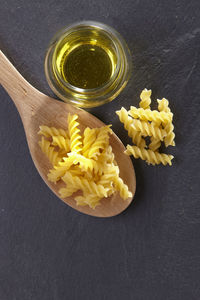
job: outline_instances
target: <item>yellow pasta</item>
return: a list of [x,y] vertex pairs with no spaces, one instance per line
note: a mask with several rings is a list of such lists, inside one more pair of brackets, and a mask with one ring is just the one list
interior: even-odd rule
[[[161,140],[163,140],[163,137],[166,136],[166,132],[161,128],[160,129],[159,124],[156,124],[153,120],[151,123],[147,121],[135,120],[136,125],[139,125],[140,125],[141,134],[145,134],[143,135],[146,136],[150,136],[151,143],[149,145],[149,149],[155,151],[159,149],[161,145]],[[140,108],[146,109],[150,109],[151,99],[151,90],[148,90],[144,89],[141,94],[140,97],[141,100],[139,104]],[[139,123],[137,124],[137,122],[141,122],[141,125]],[[139,130],[139,126],[138,127]]]
[[42,135],[48,138],[48,137],[59,136],[63,136],[65,138],[69,138],[69,137],[66,131],[65,130],[60,128],[58,129],[54,127],[50,127],[43,125],[39,126],[40,129],[38,133],[40,135]]
[[[153,165],[162,163],[163,165],[170,164],[174,156],[158,152],[162,141],[167,148],[170,145],[174,146],[175,144],[174,140],[175,136],[174,131],[174,127],[172,123],[173,115],[169,107],[169,103],[167,99],[157,100],[158,104],[158,110],[151,110],[150,106],[151,104],[151,90],[144,89],[140,95],[139,109],[131,105],[129,112],[123,106],[120,111],[115,111],[118,115],[121,122],[124,123],[124,128],[128,131],[128,135],[132,137],[133,144],[137,145],[135,146],[127,145],[127,150],[124,152],[129,155],[132,155],[136,158],[140,158],[144,160],[149,164],[153,164]],[[150,136],[150,142],[148,146],[146,144],[145,138]],[[145,144],[145,145],[142,144],[144,140]]]
[[145,89],[141,92],[140,97],[141,101],[139,103],[140,108],[146,109],[150,109],[151,99],[151,95],[152,91],[150,90]]
[[95,141],[98,133],[97,129],[93,128],[92,129],[88,127],[86,128],[85,129],[83,135],[83,144],[82,153],[86,158],[88,155],[88,151],[89,153],[90,148]]
[[[40,126],[39,134],[43,135],[42,139],[39,143],[43,152],[46,154],[53,166],[53,167],[48,174],[48,180],[56,184],[58,181],[62,181],[66,185],[58,190],[61,198],[71,197],[77,190],[83,194],[74,197],[77,205],[87,205],[91,208],[94,208],[99,205],[102,198],[106,198],[119,191],[121,196],[124,200],[132,196],[131,192],[127,192],[127,187],[119,176],[119,169],[116,163],[112,148],[109,144],[109,136],[112,132],[110,125],[99,128],[92,129],[87,127],[84,131],[82,136],[80,129],[79,130],[78,116],[68,114],[68,127],[69,133],[61,129],[58,130],[54,127]],[[117,181],[119,177],[119,182],[115,184]]]
[[161,142],[159,138],[157,138],[151,137],[150,139],[151,141],[149,145],[149,149],[153,151],[157,151],[160,147],[161,146]]
[[59,153],[55,151],[54,147],[51,146],[50,142],[44,139],[44,138],[43,136],[40,142],[39,143],[39,147],[40,145],[41,149],[46,156],[47,156],[49,160],[53,165],[57,165],[58,163],[61,159],[58,154]]
[[103,150],[98,159],[98,162],[103,164],[107,163],[105,164],[113,163],[115,162],[115,158],[113,153],[112,151],[112,147],[110,145],[105,149]]
[[109,141],[109,133],[111,134],[112,132],[110,128],[111,125],[110,125],[103,127],[101,131],[99,131],[99,132],[94,143],[92,144],[90,149],[88,153],[88,157],[91,158],[97,159],[101,152],[101,150],[105,149],[108,145]]
[[52,145],[57,146],[61,149],[66,151],[67,152],[71,151],[70,150],[70,140],[67,138],[62,137],[64,136],[59,135],[57,136],[52,136]]
[[[104,161],[100,160],[96,161],[83,156],[75,152],[70,152],[69,154],[68,152],[68,157],[63,157],[63,161],[61,162],[59,162],[59,166],[56,166],[56,169],[58,169],[60,165],[61,167],[68,166],[69,166],[70,169],[72,165],[76,165],[78,164],[79,169],[83,172],[94,172],[94,174],[97,174],[101,175],[103,171],[103,164],[105,164],[105,155],[104,157]],[[103,155],[102,153],[101,157]]]
[[111,165],[106,167],[104,171],[104,174],[102,175],[100,180],[99,183],[104,185],[105,186],[110,189],[111,193],[115,188],[118,192],[119,190],[120,196],[124,199],[130,198],[131,194],[128,189],[128,187],[119,176],[119,170],[118,166],[111,164]]
[[100,178],[99,183],[103,185],[104,186],[111,188],[113,187],[114,181],[116,177],[119,177],[119,170],[118,166],[117,166],[113,164],[108,164],[104,169],[104,171],[101,177]]
[[133,118],[138,118],[145,121],[154,121],[155,123],[159,125],[162,123],[169,123],[173,120],[172,119],[173,114],[168,112],[168,113],[161,111],[163,112],[157,112],[159,111],[153,110],[153,111],[149,109],[137,108],[133,106],[131,106],[129,113]]
[[79,165],[74,165],[73,167],[73,164],[70,168],[70,173],[74,176],[83,176],[87,174],[91,174],[88,172],[84,172],[80,169]]
[[[82,155],[75,152],[70,152],[72,153],[68,153],[68,157],[70,157],[70,159],[73,159],[73,163],[74,165],[78,164],[80,165],[80,169],[84,171],[92,171],[94,169],[93,162],[92,160],[87,158]],[[61,161],[60,165],[64,165],[68,158],[63,158],[64,162],[62,163]]]
[[167,99],[163,98],[162,100],[157,99],[158,106],[158,110],[161,111],[167,112],[170,113],[171,111],[169,107],[169,101]]
[[107,197],[107,188],[100,184],[98,184],[91,180],[92,181],[90,181],[83,177],[77,176],[73,176],[70,172],[66,172],[62,179],[66,184],[72,186],[78,190],[80,190],[79,189],[83,191],[83,193],[87,193],[90,194],[95,195],[101,198],[106,197]]
[[64,177],[64,174],[68,171],[70,167],[66,166],[62,166],[62,167],[57,168],[59,169],[51,169],[47,175],[49,181],[53,182],[54,183],[55,183],[60,180],[63,175]]
[[161,164],[165,165],[169,164],[170,166],[172,165],[171,161],[173,158],[173,156],[171,155],[155,152],[149,149],[142,149],[138,148],[140,147],[127,145],[127,149],[126,152],[128,155],[132,155],[131,154],[136,158],[140,158],[147,161],[147,163],[151,164],[153,165],[163,163]]
[[74,151],[78,153],[81,152],[82,148],[82,138],[80,134],[80,129],[78,128],[79,124],[76,120],[78,119],[78,115],[75,114],[75,115],[68,114],[68,125],[70,140],[70,145],[71,151]]
[[128,189],[128,186],[125,184],[124,183],[122,179],[123,178],[117,177],[116,177],[114,181],[115,186],[116,190],[118,190],[120,194],[120,195],[123,199],[127,199],[127,198],[131,197],[131,194]]
[[[175,146],[175,142],[174,141],[175,135],[173,131],[174,130],[174,126],[173,126],[172,122],[170,123],[166,123],[162,125],[164,125],[164,129],[167,133],[166,137],[164,138],[165,146],[168,147],[169,145],[174,146]],[[159,111],[170,112],[169,103],[167,99],[163,98],[162,100],[157,100],[158,104],[158,109]]]
[[66,187],[59,189],[59,193],[61,197],[61,198],[65,198],[70,196],[75,192],[79,189],[78,188],[74,186],[69,186],[67,185]]
[[151,123],[144,121],[143,121],[136,119],[135,121],[134,119],[133,125],[132,125],[135,130],[140,132],[142,136],[152,136],[156,139],[163,141],[163,139],[167,134],[167,132],[161,128],[158,127]]
[[128,136],[132,138],[132,142],[138,146],[141,147],[145,147],[146,145],[145,141],[142,137],[141,133],[135,130],[132,125],[134,120],[128,115],[128,111],[123,107],[120,109],[122,110],[116,111],[116,114],[119,116],[120,122],[124,124],[124,128],[128,131]]
[[77,205],[82,206],[86,206],[87,204],[90,208],[95,209],[96,207],[96,206],[100,205],[100,202],[101,198],[96,196],[97,195],[86,194],[82,196],[77,196],[74,198],[77,204]]

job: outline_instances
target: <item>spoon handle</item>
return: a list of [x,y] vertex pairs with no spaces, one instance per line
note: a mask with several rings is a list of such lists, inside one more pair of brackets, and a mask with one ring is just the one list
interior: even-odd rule
[[24,104],[23,103],[24,98],[28,98],[26,100],[27,102],[29,97],[28,97],[29,91],[34,89],[35,91],[35,88],[30,85],[16,69],[11,63],[1,50],[0,51],[0,83],[4,88],[10,96],[14,102],[17,108],[19,109],[20,104]]

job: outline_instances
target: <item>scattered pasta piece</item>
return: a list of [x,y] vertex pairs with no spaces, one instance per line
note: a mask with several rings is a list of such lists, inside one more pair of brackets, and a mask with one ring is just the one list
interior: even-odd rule
[[163,141],[163,139],[167,134],[167,132],[163,129],[158,127],[151,123],[144,121],[143,121],[136,119],[135,121],[134,119],[133,125],[132,125],[134,129],[135,130],[140,132],[142,136],[146,137],[147,136],[152,136],[156,139]]
[[166,112],[161,111],[161,112],[154,110],[139,108],[137,108],[133,106],[131,106],[129,113],[131,117],[138,119],[140,119],[146,121],[153,121],[158,125],[160,125],[162,123],[167,124],[165,123],[170,123],[172,120],[172,113]]
[[160,139],[156,138],[154,138],[153,135],[150,139],[150,141],[151,141],[149,145],[149,149],[153,150],[151,151],[156,151],[160,148],[161,144],[161,143]]
[[141,99],[139,103],[140,108],[146,109],[150,109],[151,100],[151,96],[152,92],[153,91],[145,89],[141,92],[140,96],[140,100]]
[[106,198],[119,191],[121,198],[125,200],[132,196],[132,194],[129,190],[128,187],[119,176],[119,169],[116,162],[112,148],[109,144],[109,134],[113,134],[110,125],[99,128],[92,128],[86,127],[82,135],[79,128],[78,115],[74,115],[68,114],[68,131],[62,129],[58,129],[54,127],[49,127],[44,125],[40,126],[40,130],[38,134],[43,136],[39,144],[42,150],[54,167],[48,173],[48,180],[56,184],[58,181],[62,181],[66,185],[58,190],[61,198],[71,197],[76,191],[81,191],[83,195],[75,196],[74,199],[77,205],[83,206],[87,205],[93,209],[100,204],[101,198]]
[[[175,138],[174,130],[174,126],[172,123],[173,115],[169,107],[169,103],[167,99],[157,100],[158,106],[158,110],[151,110],[150,106],[151,104],[151,90],[144,89],[140,95],[139,109],[131,105],[129,112],[123,107],[115,113],[119,116],[120,121],[124,124],[124,128],[128,131],[128,135],[132,138],[133,146],[127,144],[127,150],[124,152],[128,155],[132,155],[136,158],[140,158],[144,160],[149,164],[155,165],[161,163],[165,165],[169,164],[171,167],[173,157],[174,156],[158,152],[162,142],[164,143],[166,147],[170,146],[175,146],[174,138]],[[145,138],[150,136],[150,142],[148,147]]]
[[161,164],[165,165],[169,164],[170,166],[172,165],[171,161],[173,158],[173,156],[171,155],[166,154],[153,151],[149,149],[143,149],[136,146],[133,146],[127,145],[127,149],[126,152],[128,155],[132,155],[131,154],[136,158],[140,158],[144,160],[149,164],[153,164],[152,165],[163,163]]
[[123,107],[122,106],[121,110],[117,111],[116,112],[119,117],[120,121],[124,124],[124,127],[128,132],[129,137],[131,137],[134,144],[135,144],[140,147],[145,147],[146,145],[145,141],[142,137],[141,133],[135,130],[133,126],[132,127],[134,119],[132,118],[128,115],[128,111]]
[[[172,122],[170,123],[165,123],[164,125],[164,129],[167,133],[166,137],[164,138],[165,146],[168,147],[169,145],[174,146],[175,146],[175,142],[174,141],[175,135],[173,131],[174,130],[174,126],[173,126]],[[158,110],[161,111],[167,112],[171,112],[169,107],[169,103],[167,99],[163,98],[162,100],[157,100],[158,104]]]

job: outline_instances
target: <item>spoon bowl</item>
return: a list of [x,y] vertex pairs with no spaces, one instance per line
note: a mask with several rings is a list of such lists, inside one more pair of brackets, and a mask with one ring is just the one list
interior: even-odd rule
[[[101,199],[101,204],[94,209],[87,206],[77,206],[73,196],[63,199],[60,198],[58,191],[61,186],[61,183],[54,184],[48,181],[47,176],[48,172],[52,167],[48,160],[42,152],[38,144],[40,137],[38,136],[39,126],[44,125],[67,129],[67,119],[68,113],[77,114],[79,118],[80,128],[82,131],[86,126],[91,128],[104,126],[105,124],[91,114],[84,110],[63,102],[58,101],[40,92],[28,83],[15,68],[0,50],[0,66],[1,70],[0,75],[0,83],[8,93],[14,102],[22,120],[29,148],[33,161],[39,173],[45,182],[54,193],[63,201],[70,206],[79,211],[86,214],[99,217],[110,217],[119,214],[129,206],[133,198],[131,198],[124,200],[120,197],[119,193],[115,193],[108,198]],[[124,154],[125,147],[117,136],[113,133],[110,137],[110,144],[112,147],[114,155],[120,170],[120,176],[128,186],[133,195],[134,195],[136,187],[136,182],[134,169],[130,157]]]

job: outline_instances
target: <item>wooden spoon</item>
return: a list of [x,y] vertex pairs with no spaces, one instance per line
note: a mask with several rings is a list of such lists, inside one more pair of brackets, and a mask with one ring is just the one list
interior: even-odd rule
[[[48,181],[47,176],[48,171],[52,167],[38,145],[38,141],[40,138],[37,133],[40,125],[44,125],[67,129],[67,113],[78,114],[80,123],[83,130],[86,126],[93,127],[101,127],[105,124],[89,113],[83,110],[66,103],[58,101],[40,92],[28,83],[15,68],[0,50],[0,65],[1,69],[0,76],[0,82],[15,103],[22,120],[30,152],[35,165],[39,173],[45,182],[54,193],[60,198],[58,192],[60,185],[60,183],[55,184]],[[101,200],[101,205],[97,206],[95,210],[92,209],[87,206],[77,206],[75,200],[71,197],[65,198],[63,201],[75,209],[83,213],[99,217],[110,217],[118,214],[127,208],[132,201],[132,197],[125,201],[119,196],[118,192],[109,197]],[[114,133],[110,138],[110,143],[113,149],[115,157],[120,169],[120,176],[128,186],[134,196],[136,185],[135,172],[130,158],[123,153],[125,149],[122,143]]]

